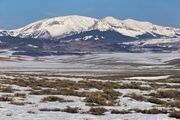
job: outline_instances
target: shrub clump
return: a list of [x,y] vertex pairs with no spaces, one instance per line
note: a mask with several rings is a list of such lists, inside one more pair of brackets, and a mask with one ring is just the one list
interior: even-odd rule
[[40,101],[43,102],[58,102],[56,101],[61,102],[73,102],[69,100],[64,100],[64,98],[62,98],[54,96],[47,96],[49,97],[45,97]]
[[167,114],[168,113],[167,110],[163,109],[161,110],[154,108],[150,109],[146,109],[144,110],[138,109],[136,109],[135,112],[146,114]]
[[128,94],[127,97],[129,97],[135,100],[140,101],[146,101],[147,100],[146,97],[145,97],[142,95],[134,93],[130,94]]
[[38,110],[46,112],[48,111],[57,112],[63,112],[74,113],[78,113],[80,109],[81,108],[76,107],[72,107],[68,106],[67,107],[63,109],[55,108],[52,109],[48,108],[43,108]]
[[26,98],[27,95],[24,93],[16,93],[15,92],[14,97]]
[[51,108],[42,108],[38,110],[44,112],[49,112],[47,111],[51,112],[49,111],[56,112],[60,112],[62,110],[58,108],[49,109]]
[[178,119],[180,119],[180,111],[174,111],[170,113],[169,116],[170,117]]
[[174,101],[166,104],[168,105],[168,106],[180,108],[180,100],[176,100]]
[[27,102],[21,102],[13,101],[13,100],[9,103],[11,104],[19,106],[23,106],[27,104]]
[[166,102],[157,98],[153,97],[149,98],[148,97],[147,101],[152,103],[159,104],[166,104]]
[[171,98],[180,99],[180,91],[174,90],[159,90],[159,92],[158,90],[156,94],[155,92],[155,97],[162,98]]
[[0,88],[0,92],[11,93],[15,92],[14,91],[9,85],[8,87],[4,87]]
[[96,108],[90,108],[89,113],[95,115],[104,115],[105,112],[107,112],[107,109],[100,107]]
[[112,109],[111,114],[128,114],[132,112],[129,110],[113,110]]
[[77,92],[71,89],[63,88],[61,89],[50,89],[38,90],[34,90],[29,93],[32,95],[59,95],[74,96],[79,96],[81,95]]
[[27,104],[34,104],[30,102],[17,101],[15,101],[14,99],[10,101],[10,105],[11,104],[19,106],[23,106]]
[[115,106],[120,105],[118,104],[120,103],[115,100],[119,97],[117,96],[121,96],[122,94],[113,90],[107,90],[103,92],[89,92],[85,93],[84,97],[85,96],[86,97],[85,100],[87,102],[95,105],[96,107],[96,105],[109,106]]
[[81,108],[76,107],[72,107],[68,106],[60,111],[64,112],[73,113],[78,113],[80,109]]
[[0,101],[5,101],[3,102],[9,101],[13,101],[13,98],[11,96],[7,95],[2,95],[4,96],[0,96]]

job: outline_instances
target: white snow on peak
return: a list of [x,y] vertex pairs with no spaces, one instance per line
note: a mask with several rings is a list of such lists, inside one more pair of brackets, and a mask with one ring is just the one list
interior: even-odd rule
[[0,36],[3,36],[1,33],[3,30],[0,29]]
[[148,22],[141,22],[131,19],[126,19],[128,20],[124,20],[124,22],[123,22],[125,26],[127,26],[129,28],[134,29],[139,31],[143,30],[144,32],[144,30],[149,31],[151,31],[153,26],[153,24]]
[[17,30],[14,31],[16,31],[14,35],[15,36],[19,34],[26,36],[27,36],[38,33],[45,32],[45,31],[50,34],[51,37],[56,37],[69,34],[88,30],[92,25],[94,25],[97,20],[97,19],[92,18],[88,17],[79,16],[75,15],[71,16],[58,17],[42,20],[31,24]]
[[142,31],[141,31],[134,28],[130,26],[126,23],[128,21],[124,20],[126,21],[116,19],[116,18],[111,17],[107,17],[102,20],[102,21],[111,27],[110,28],[110,29],[120,33],[124,35],[132,37],[137,37],[135,36],[140,35],[146,32]]
[[73,33],[77,33],[85,31],[95,30],[104,31],[109,31],[107,30],[115,31],[123,35],[129,36],[132,37],[137,37],[140,35],[146,34],[146,33],[150,34],[154,36],[159,35],[170,37],[179,37],[180,33],[180,29],[176,28],[158,26],[153,24],[149,22],[143,22],[131,19],[124,20],[120,20],[112,17],[107,17],[103,19],[97,19],[89,17],[80,16],[76,15],[72,15],[70,16],[56,17],[54,18],[46,19],[35,22],[24,27],[19,29],[9,31],[12,36],[26,37],[41,38],[50,38],[63,37],[67,35],[69,35]]
[[155,34],[153,33],[165,36],[172,37],[176,35],[177,32],[179,34],[180,32],[178,32],[178,29],[169,27],[164,27],[156,25],[153,24],[149,22],[145,22],[133,20],[131,19],[126,19],[128,20],[124,20],[124,22],[125,26],[130,27],[128,28],[133,29],[140,32],[148,33]]
[[5,30],[0,29],[0,36],[8,36],[9,34],[9,32]]
[[92,30],[106,31],[111,30],[111,26],[103,21],[104,20],[99,20],[96,24],[95,23],[91,29]]
[[116,25],[114,26],[118,25],[121,25],[122,23],[121,24],[122,21],[117,19],[113,17],[107,17],[103,19],[103,21],[111,25]]

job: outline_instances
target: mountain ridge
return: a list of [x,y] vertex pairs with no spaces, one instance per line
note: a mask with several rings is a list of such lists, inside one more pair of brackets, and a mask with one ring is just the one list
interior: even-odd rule
[[30,24],[24,27],[18,29],[12,30],[0,30],[0,49],[7,49],[12,52],[13,55],[43,56],[53,55],[75,54],[87,54],[91,53],[118,52],[163,52],[180,51],[180,29],[171,27],[165,27],[153,24],[149,22],[144,22],[131,19],[124,20],[120,20],[112,17],[106,17],[102,19],[73,15],[74,16],[64,16],[41,20]]
[[146,35],[150,36],[147,38],[156,38],[165,37],[169,38],[180,37],[180,29],[178,28],[169,27],[165,27],[153,24],[149,22],[139,21],[131,19],[124,20],[120,20],[109,16],[102,19],[98,19],[89,17],[74,15],[70,15],[72,16],[63,16],[59,17],[49,18],[34,22],[21,28],[13,30],[0,30],[0,36],[10,36],[24,38],[28,38],[49,39],[58,39],[77,34],[84,32],[92,31],[96,30],[101,31],[113,31],[118,33],[127,37],[131,37],[135,39],[146,39],[146,37],[141,37]]

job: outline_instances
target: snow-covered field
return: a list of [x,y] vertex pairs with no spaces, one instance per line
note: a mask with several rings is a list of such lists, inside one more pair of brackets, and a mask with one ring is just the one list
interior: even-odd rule
[[126,42],[124,42],[124,44],[129,45],[143,45],[141,46],[146,45],[153,45],[164,44],[168,44],[169,43],[170,44],[175,43],[179,43],[180,41],[180,39],[178,38],[166,38],[168,39],[162,38],[164,39],[153,39],[141,41]]
[[157,67],[160,68],[164,69],[164,67],[169,67],[169,69],[173,66],[169,65],[163,65],[165,61],[180,58],[180,54],[179,52],[167,53],[122,53],[94,54],[78,56],[73,55],[57,56],[36,57],[20,56],[11,56],[12,51],[7,51],[7,53],[4,53],[0,54],[0,65],[1,71],[40,71],[65,72],[78,71],[82,73],[92,72],[97,73],[104,73],[108,72],[117,73],[121,72],[134,71],[147,68],[147,69],[152,68],[152,69]]
[[[0,54],[0,119],[5,120],[135,120],[133,119],[142,120],[174,120],[178,119],[178,116],[174,117],[170,117],[170,114],[175,111],[179,112],[180,110],[179,95],[175,96],[169,95],[163,97],[159,95],[159,90],[170,90],[160,92],[180,93],[180,69],[178,64],[168,64],[167,61],[180,58],[180,53],[176,52],[170,53],[128,53],[94,54],[79,56],[72,55],[62,56],[35,57],[21,56],[11,56],[10,51],[6,52],[10,54]],[[98,111],[92,112],[91,108],[103,108],[107,110],[100,114],[102,115],[95,115]],[[67,106],[80,109],[73,113],[69,110],[66,110]],[[43,102],[44,98],[52,97],[56,97]],[[113,109],[119,111],[119,113],[113,113]],[[57,101],[58,97],[65,101]],[[100,103],[104,101],[105,99],[105,103]]]

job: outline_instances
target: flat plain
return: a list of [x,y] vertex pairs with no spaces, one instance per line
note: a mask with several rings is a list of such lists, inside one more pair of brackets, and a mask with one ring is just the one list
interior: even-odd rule
[[57,120],[61,119],[65,120],[69,120],[73,119],[78,120],[132,120],[136,119],[141,120],[175,120],[180,118],[180,61],[179,52],[165,53],[110,53],[98,54],[76,55],[51,56],[41,57],[17,56],[12,56],[10,51],[5,51],[0,54],[0,111],[1,113],[0,118],[5,120],[52,120],[50,119]]

